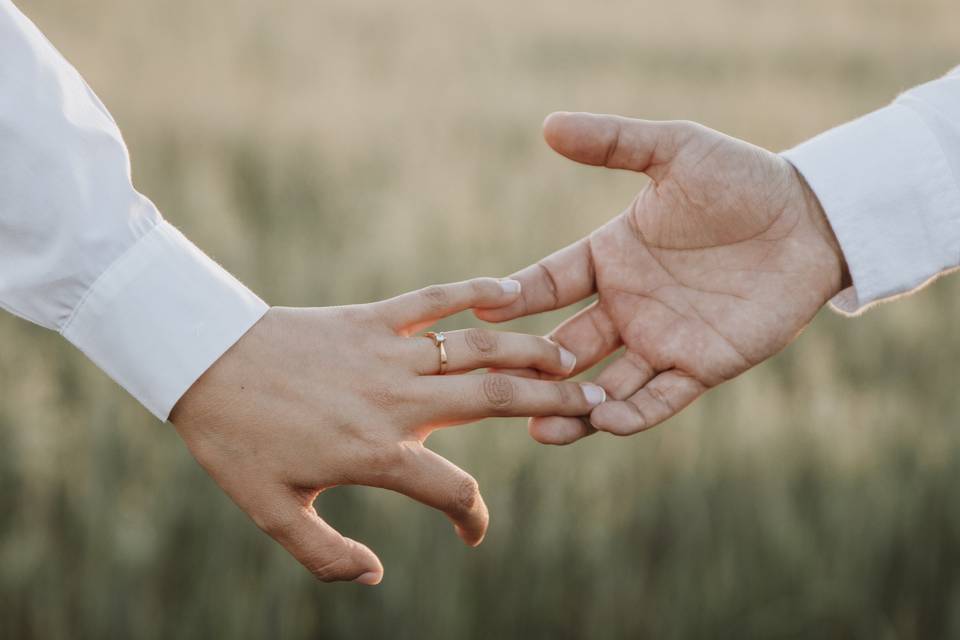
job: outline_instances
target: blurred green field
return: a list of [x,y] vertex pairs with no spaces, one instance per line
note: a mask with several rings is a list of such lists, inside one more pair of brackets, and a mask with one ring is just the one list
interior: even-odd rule
[[[493,421],[437,434],[430,443],[479,478],[493,517],[487,541],[475,551],[461,546],[442,516],[394,494],[345,487],[323,494],[317,507],[335,526],[379,551],[387,570],[381,588],[319,585],[233,506],[194,463],[170,426],[159,424],[58,336],[6,315],[0,323],[0,638],[22,638],[856,638],[899,639],[960,637],[960,396],[958,392],[960,276],[850,321],[824,311],[800,340],[780,356],[705,398],[662,428],[627,440],[597,435],[567,449],[536,446],[520,421]],[[135,181],[186,234],[274,305],[328,305],[367,301],[428,283],[508,272],[579,237],[620,211],[643,182],[638,176],[577,167],[553,155],[540,140],[540,120],[552,110],[588,110],[646,117],[693,119],[776,150],[885,103],[900,91],[960,64],[960,6],[953,0],[712,0],[575,2],[567,0],[256,2],[252,0],[21,0],[20,5],[82,72],[115,114],[131,147]],[[545,333],[562,315],[515,322],[513,328]],[[473,323],[460,316],[444,326]]]

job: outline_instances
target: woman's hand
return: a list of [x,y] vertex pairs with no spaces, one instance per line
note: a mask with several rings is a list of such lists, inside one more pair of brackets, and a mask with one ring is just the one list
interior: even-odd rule
[[450,375],[487,367],[536,369],[549,376],[564,377],[576,367],[574,356],[545,338],[475,329],[446,333],[447,375],[439,375],[439,347],[427,336],[408,337],[439,319],[469,308],[495,308],[512,303],[521,295],[518,281],[483,278],[455,284],[435,286],[379,303],[335,308],[274,308],[200,378],[174,408],[170,418],[196,459],[253,521],[323,581],[351,580],[370,585],[380,582],[384,569],[368,547],[340,535],[318,516],[312,505],[321,490],[346,483],[391,489],[445,512],[466,544],[479,545],[487,528],[488,514],[473,477],[423,446],[424,439],[437,427],[495,416],[586,415],[605,398],[602,389],[594,385],[510,377],[504,374]]

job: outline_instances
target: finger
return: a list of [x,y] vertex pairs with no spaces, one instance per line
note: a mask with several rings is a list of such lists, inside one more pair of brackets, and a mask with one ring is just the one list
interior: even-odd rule
[[706,388],[700,381],[674,369],[658,375],[626,401],[613,401],[597,408],[590,416],[591,424],[599,430],[619,435],[627,435],[648,429],[673,416],[705,392]]
[[312,505],[303,505],[293,495],[286,499],[275,501],[277,508],[260,518],[254,517],[259,527],[279,543],[318,579],[324,582],[353,581],[368,585],[378,584],[382,579],[383,567],[374,553],[364,545],[341,535],[318,516]]
[[559,112],[549,115],[544,123],[544,138],[555,151],[574,161],[590,165],[644,172],[656,180],[661,167],[672,159],[689,134],[692,124],[676,122],[655,122],[610,115]]
[[573,372],[575,374],[591,368],[620,347],[621,341],[618,329],[599,303],[595,302],[562,323],[549,334],[548,338],[573,353],[577,359],[577,365]]
[[[621,343],[618,331],[599,303],[594,303],[560,325],[548,337],[573,353],[577,359],[577,364],[571,375],[589,369],[618,348]],[[559,416],[534,418],[529,421],[528,431],[535,440],[544,444],[567,445],[596,432],[587,420]],[[597,384],[603,387],[598,378]]]
[[521,295],[509,304],[495,308],[480,309],[475,312],[478,318],[491,322],[500,322],[523,316],[564,307],[589,296],[594,292],[595,286],[593,263],[588,239],[584,238],[519,271],[510,277],[520,282],[522,286]]
[[543,444],[558,445],[568,445],[597,431],[585,418],[578,418],[553,416],[551,417],[539,417],[531,418],[528,424],[528,431],[533,439]]
[[506,368],[490,368],[488,372],[495,373],[501,373],[517,377],[536,379],[548,379],[550,380],[558,378],[556,376],[548,375],[541,372],[535,369],[525,368],[520,369]]
[[[502,368],[531,368],[558,376],[564,376],[570,373],[576,364],[576,357],[561,346],[543,337],[517,333],[499,332],[478,328],[458,331],[445,332],[445,350],[448,359],[447,373],[471,371],[480,368],[495,367]],[[415,369],[420,375],[434,375],[439,373],[440,360],[438,346],[428,337],[417,337],[409,340],[410,348],[415,351],[416,364]]]
[[649,382],[655,374],[653,367],[640,355],[634,352],[626,351],[598,375],[594,382],[605,389],[610,399],[620,401],[625,400],[636,393],[639,389]]
[[425,418],[435,424],[445,424],[494,416],[584,416],[605,400],[605,394],[602,388],[589,383],[559,382],[521,378],[499,373],[478,375],[452,376],[423,376],[417,379],[417,393],[421,399],[421,406],[427,408],[428,414]]
[[478,546],[485,535],[489,520],[488,510],[479,491],[478,484],[473,477],[443,457],[424,447],[419,442],[403,443],[399,450],[399,463],[395,466],[396,472],[384,478],[377,478],[366,484],[396,491],[435,509],[442,511],[452,522],[459,537],[470,546]]
[[519,298],[521,291],[520,283],[512,279],[477,278],[457,283],[430,286],[420,290],[404,294],[375,304],[375,308],[393,329],[406,335],[416,332],[440,319],[471,308],[492,308],[509,304]]

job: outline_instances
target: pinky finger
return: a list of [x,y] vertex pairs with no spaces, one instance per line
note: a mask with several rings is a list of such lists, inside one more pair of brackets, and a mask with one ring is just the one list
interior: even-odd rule
[[676,414],[696,399],[706,391],[706,387],[696,379],[675,369],[657,375],[651,381],[625,401],[611,401],[599,406],[591,413],[590,422],[596,429],[618,435],[630,435],[653,427]]
[[261,514],[249,513],[255,522],[262,530],[279,543],[297,560],[319,580],[325,582],[352,581],[367,585],[377,585],[382,578],[383,568],[377,556],[366,546],[342,535],[320,518],[311,504],[305,505],[294,495],[282,495],[274,498],[270,509]]

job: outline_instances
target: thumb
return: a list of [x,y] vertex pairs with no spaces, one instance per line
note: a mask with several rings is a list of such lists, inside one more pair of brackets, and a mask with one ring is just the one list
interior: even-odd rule
[[659,122],[634,119],[617,116],[580,113],[556,112],[547,117],[544,123],[544,138],[555,151],[574,161],[589,165],[643,172],[656,180],[657,168],[670,162],[689,135],[690,128],[679,122]]
[[383,568],[378,558],[368,547],[349,538],[344,537],[319,517],[312,505],[304,505],[292,498],[277,505],[269,517],[255,519],[259,527],[279,543],[319,580],[324,582],[353,581],[367,585],[376,585],[382,580]]

